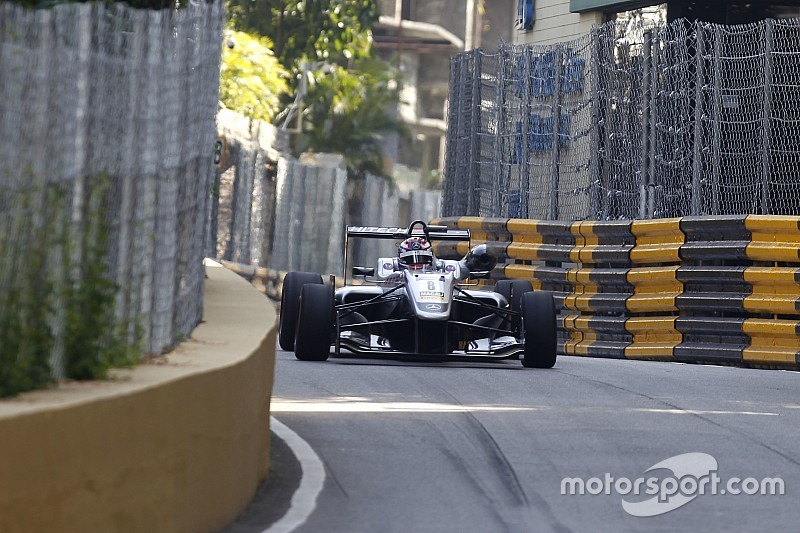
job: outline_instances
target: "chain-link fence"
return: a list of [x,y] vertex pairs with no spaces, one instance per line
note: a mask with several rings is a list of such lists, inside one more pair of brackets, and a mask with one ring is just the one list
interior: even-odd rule
[[217,129],[220,146],[214,184],[212,188],[213,200],[210,205],[208,221],[210,240],[207,256],[238,263],[265,266],[271,254],[276,202],[275,182],[277,175],[277,161],[288,146],[288,132],[276,128],[266,123],[252,120],[229,110],[220,110],[217,115]]
[[0,175],[0,352],[19,358],[32,351],[49,351],[53,373],[60,378],[74,351],[111,348],[103,339],[117,338],[126,350],[136,343],[147,353],[160,352],[191,332],[202,316],[204,220],[209,195],[224,11],[219,1],[175,10],[133,10],[121,4],[88,3],[59,5],[47,10],[28,10],[6,2],[0,5]]
[[341,272],[346,202],[347,171],[339,166],[320,166],[303,164],[289,158],[281,158],[278,162],[278,175],[276,185],[275,229],[270,264],[271,268],[283,271],[299,270],[328,274]]
[[451,61],[450,99],[442,214],[566,220],[636,218],[641,219],[693,215],[800,213],[800,19],[784,19],[739,26],[729,26],[681,20],[657,28],[611,21],[579,39],[555,45],[501,45],[498,51],[475,50],[454,56]]
[[[323,274],[343,274],[345,225],[406,226],[414,219],[429,221],[439,216],[441,191],[419,190],[404,194],[390,180],[376,176],[348,176],[341,155],[315,154],[297,160],[288,154],[285,132],[229,112],[220,112],[218,116],[218,131],[224,142],[224,159],[218,172],[209,219],[211,241],[208,255],[232,262],[283,271],[308,271]],[[350,264],[373,265],[379,256],[396,255],[396,248],[391,241],[353,240],[349,254]]]

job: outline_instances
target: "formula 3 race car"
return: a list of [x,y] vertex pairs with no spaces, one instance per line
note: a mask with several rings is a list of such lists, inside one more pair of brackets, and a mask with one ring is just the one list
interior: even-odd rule
[[[432,226],[418,220],[403,228],[367,227],[348,226],[346,234],[344,264],[346,281],[348,269],[348,241],[352,238],[375,238],[401,240],[399,257],[379,257],[376,267],[353,267],[352,276],[363,284],[350,283],[336,290],[333,276],[327,285],[320,274],[305,272],[288,272],[283,281],[279,326],[279,344],[283,350],[294,352],[298,360],[327,361],[332,349],[339,356],[343,350],[360,355],[433,360],[496,359],[520,358],[524,367],[551,368],[556,363],[557,334],[554,301],[550,292],[532,290],[530,282],[522,280],[499,280],[492,289],[479,289],[475,280],[486,279],[497,262],[484,245],[475,246],[460,260],[442,260],[433,256],[429,243],[433,241],[470,241],[470,230],[455,230],[442,226]],[[406,263],[419,257],[425,260],[422,265]]]

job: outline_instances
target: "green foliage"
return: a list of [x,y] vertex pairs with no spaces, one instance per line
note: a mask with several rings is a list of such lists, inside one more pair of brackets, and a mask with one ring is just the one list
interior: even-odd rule
[[[8,215],[0,218],[0,267],[2,271],[0,287],[0,397],[12,396],[24,391],[41,387],[51,382],[50,359],[54,338],[47,321],[52,309],[51,298],[53,283],[47,273],[48,248],[53,244],[53,237],[56,224],[55,210],[38,210],[37,207],[57,204],[58,198],[56,191],[44,191],[40,188],[38,197],[32,192],[2,194],[4,203],[9,204]],[[17,252],[21,249],[26,249],[25,255]]]
[[380,15],[379,1],[375,0],[227,0],[227,7],[231,25],[238,30],[265,36],[273,43],[275,56],[292,75],[289,79],[289,89],[281,100],[285,110],[278,115],[278,120],[283,119],[294,101],[302,74],[301,63],[319,64],[326,62],[330,73],[324,76],[321,71],[311,72],[308,91],[301,100],[303,130],[294,140],[295,152],[311,151],[343,154],[351,172],[385,175],[382,155],[383,135],[395,132],[406,136],[409,132],[397,115],[399,78],[388,63],[371,58],[371,30]]
[[369,31],[378,19],[380,12],[377,0],[228,0],[227,4],[229,17],[235,29],[268,37],[274,44],[275,54],[283,65],[296,71],[301,60],[326,60],[344,65],[348,60],[368,57],[371,45]]
[[69,191],[54,185],[39,184],[27,191],[0,191],[0,314],[0,398],[45,386],[53,381],[51,363],[54,355],[63,355],[66,376],[73,379],[102,378],[111,366],[128,366],[138,361],[141,350],[142,331],[138,324],[119,323],[115,314],[115,301],[120,290],[110,277],[108,266],[108,221],[111,215],[106,200],[110,187],[110,179],[103,176],[87,180],[80,217],[76,221]]
[[443,175],[440,170],[430,170],[427,176],[423,176],[422,185],[423,189],[430,190],[440,190],[442,187]]
[[280,106],[280,95],[288,90],[286,81],[287,73],[273,53],[269,39],[237,31],[229,31],[226,35],[222,54],[220,84],[220,102],[223,107],[237,112],[253,119],[271,122]]
[[351,171],[372,173],[385,176],[381,148],[384,134],[397,133],[406,136],[410,134],[397,113],[397,107],[400,101],[398,77],[385,62],[372,59],[360,61],[350,70],[338,68],[326,76],[313,77],[305,102],[304,119],[315,126],[302,132],[297,144],[298,151],[309,150],[342,154]]
[[83,206],[82,225],[78,240],[71,246],[64,247],[65,264],[72,264],[72,278],[63,289],[63,300],[66,305],[66,321],[64,337],[64,356],[66,377],[73,379],[100,379],[105,377],[108,369],[114,366],[129,366],[138,359],[138,345],[128,346],[124,327],[116,322],[114,304],[119,288],[110,277],[107,258],[109,241],[108,230],[109,212],[106,201],[111,181],[105,176],[99,176],[92,180]]

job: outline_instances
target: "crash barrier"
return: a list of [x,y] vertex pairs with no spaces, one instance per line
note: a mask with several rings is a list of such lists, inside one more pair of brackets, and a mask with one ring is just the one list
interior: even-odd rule
[[[342,156],[334,154],[305,154],[298,160],[289,155],[287,133],[269,124],[251,119],[228,110],[220,110],[217,116],[218,146],[220,151],[214,173],[213,195],[209,207],[206,231],[208,256],[227,261],[286,271],[341,272],[345,222],[359,225],[362,220],[373,224],[392,225],[411,219],[427,220],[438,215],[441,192],[418,190],[403,194],[385,178],[369,174],[348,177]],[[378,241],[358,243],[351,251],[355,260],[362,261],[387,253]]]
[[[227,261],[220,261],[226,268],[236,273],[248,281],[256,288],[272,300],[276,302],[280,302],[283,282],[287,272],[282,270],[271,269]],[[340,288],[344,285],[344,281],[338,273],[335,279],[335,287]]]
[[[219,90],[221,45],[226,19],[225,7],[218,2],[187,2],[179,9],[134,9],[122,2],[53,3],[46,9],[33,9],[33,2],[0,2],[0,140],[0,324],[0,347],[21,346],[20,360],[46,361],[55,380],[71,374],[70,347],[114,345],[129,356],[162,353],[191,332],[202,318],[202,271],[204,223],[212,183],[209,179]],[[90,342],[80,335],[87,324],[96,329]],[[25,363],[14,361],[12,373],[26,374]]]
[[[552,291],[559,311],[560,354],[600,357],[720,363],[797,369],[800,365],[800,216],[742,215],[641,220],[591,221],[549,221],[471,217],[446,217],[430,222],[472,231],[472,245],[484,243],[498,256],[499,264],[492,273],[492,278],[529,280],[534,288]],[[433,243],[436,255],[443,258],[462,257],[469,244]]]
[[276,313],[272,304],[243,280],[218,265],[206,269],[203,321],[188,339],[164,357],[130,370],[115,370],[111,381],[65,384],[56,389],[32,392],[0,402],[0,523],[2,532],[59,531],[63,532],[220,531],[243,511],[269,469],[269,410],[274,371]]
[[[573,40],[543,44],[500,43],[497,49],[474,48],[451,56],[443,180],[442,216],[472,216],[559,220],[611,220],[747,213],[800,214],[800,196],[793,169],[797,167],[797,134],[787,126],[798,122],[800,105],[800,57],[795,44],[800,41],[799,19],[768,19],[745,25],[727,25],[678,18],[665,25],[651,19],[646,25],[616,19],[597,26]],[[745,99],[740,92],[746,87],[764,97]],[[569,2],[595,5],[617,3],[592,0]],[[568,3],[549,0],[547,6]]]

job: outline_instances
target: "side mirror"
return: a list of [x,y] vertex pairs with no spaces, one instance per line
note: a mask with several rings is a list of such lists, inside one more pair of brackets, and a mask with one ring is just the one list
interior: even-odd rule
[[497,264],[497,258],[490,252],[485,244],[481,244],[472,248],[463,259],[464,264],[470,272],[487,272],[492,270]]
[[479,280],[484,279],[490,279],[490,272],[488,271],[477,271],[475,272],[470,272],[469,275],[469,279]]
[[355,277],[361,277],[374,276],[375,272],[375,268],[369,267],[365,267],[355,266],[352,270],[352,275]]

